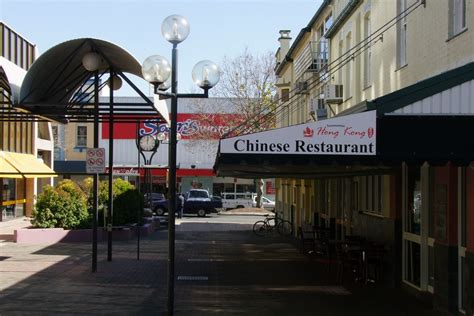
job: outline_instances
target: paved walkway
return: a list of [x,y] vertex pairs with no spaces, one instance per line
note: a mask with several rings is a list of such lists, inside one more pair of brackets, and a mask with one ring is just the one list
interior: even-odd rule
[[22,217],[13,220],[0,222],[0,243],[3,242],[7,241],[9,242],[13,241],[13,236],[15,228],[16,229],[23,228],[31,226],[30,218],[26,217]]
[[[300,254],[288,240],[273,238],[259,238],[249,231],[218,232],[185,231],[176,233],[176,272],[175,309],[177,315],[352,315],[438,315],[430,307],[398,290],[376,285],[336,284],[334,274],[325,264]],[[72,314],[96,315],[103,314],[161,315],[166,314],[167,231],[159,230],[151,237],[140,242],[140,260],[137,262],[137,241],[113,242],[113,261],[106,261],[107,243],[99,243],[98,273],[91,273],[91,245],[82,243],[60,243],[53,245],[21,245],[9,242],[0,242],[0,315],[21,314],[29,315]]]

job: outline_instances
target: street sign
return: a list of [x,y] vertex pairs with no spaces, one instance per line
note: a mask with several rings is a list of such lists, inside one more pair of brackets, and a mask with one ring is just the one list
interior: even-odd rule
[[104,173],[105,171],[105,149],[103,148],[89,148],[87,149],[86,158],[86,172],[89,173],[93,174],[100,173]]

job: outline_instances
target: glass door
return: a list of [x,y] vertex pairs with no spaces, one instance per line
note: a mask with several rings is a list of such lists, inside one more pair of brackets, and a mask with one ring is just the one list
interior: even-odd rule
[[441,196],[437,197],[436,193],[441,190],[436,185],[436,178],[435,167],[429,169],[429,203],[428,226],[427,253],[428,277],[427,292],[434,293],[435,270],[434,259],[435,224],[435,217],[437,205],[445,199],[441,195],[442,192],[438,192]]
[[473,193],[474,188],[469,186],[466,180],[466,176],[467,172],[470,172],[470,177],[474,176],[474,172],[472,172],[472,168],[468,167],[468,168],[463,167],[458,169],[459,177],[458,175],[459,183],[458,200],[460,201],[458,209],[458,285],[458,301],[459,311],[463,314],[465,314],[467,298],[467,270],[465,266],[466,258],[466,242],[467,220],[466,213],[467,215],[467,199],[468,195]]
[[402,217],[403,223],[403,271],[403,281],[407,284],[420,290],[428,291],[429,269],[428,263],[433,261],[430,257],[430,249],[433,249],[433,240],[431,240],[431,247],[429,247],[428,228],[428,223],[429,205],[428,201],[429,193],[429,166],[425,165],[421,167],[415,166],[407,166],[405,163],[402,168],[403,175],[402,179],[403,189],[403,213]]

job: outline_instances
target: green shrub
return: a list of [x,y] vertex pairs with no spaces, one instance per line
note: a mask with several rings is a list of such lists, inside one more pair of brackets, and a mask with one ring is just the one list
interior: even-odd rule
[[117,195],[114,200],[114,205],[113,224],[116,225],[124,225],[124,224],[137,222],[137,220],[142,220],[143,214],[143,196],[135,189],[129,189]]
[[[34,208],[32,216],[33,218],[32,222],[34,227],[43,228],[63,228],[67,229],[82,228],[91,228],[93,212],[93,178],[86,178],[79,185],[70,180],[64,180],[60,182],[56,188],[50,186],[46,186],[41,194],[38,195],[36,204]],[[133,185],[122,179],[118,178],[113,181],[113,194],[114,204],[113,225],[123,225],[136,222],[143,217],[143,196],[137,191]],[[99,185],[99,193],[98,226],[104,225],[104,214],[108,205],[108,181],[101,181]]]
[[43,192],[37,196],[37,202],[33,210],[32,216],[33,218],[32,223],[34,227],[43,228],[63,228],[67,229],[84,228],[90,226],[90,218],[87,207],[86,196],[79,186],[70,180],[62,180],[55,189],[50,186],[46,186]]
[[[113,181],[112,187],[113,193],[113,207],[114,211],[113,218],[113,225],[122,225],[130,223],[135,223],[137,219],[142,217],[143,211],[143,198],[133,185],[119,177]],[[104,214],[107,210],[109,198],[108,194],[109,182],[107,181],[100,181],[99,185],[98,204],[98,226],[104,226]],[[93,183],[92,178],[88,178],[83,181],[81,185],[84,190],[88,192],[87,196],[88,206],[91,215],[93,211],[93,193],[92,195]]]

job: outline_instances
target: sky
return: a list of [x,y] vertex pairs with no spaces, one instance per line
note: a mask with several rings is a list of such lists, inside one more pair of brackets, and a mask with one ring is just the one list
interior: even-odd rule
[[[279,29],[291,30],[291,35],[294,40],[300,30],[306,26],[321,4],[321,0],[205,0],[70,0],[0,0],[0,19],[21,35],[36,45],[40,54],[60,43],[71,39],[87,37],[97,38],[114,43],[129,52],[141,63],[149,56],[159,54],[171,60],[171,45],[161,36],[161,23],[168,15],[179,14],[188,18],[191,30],[187,39],[178,45],[178,91],[182,93],[193,91],[194,87],[191,76],[193,66],[200,60],[207,59],[220,64],[224,57],[232,58],[238,56],[247,48],[253,54],[259,55],[268,52],[275,53],[278,47]],[[142,80],[130,75],[138,86],[145,94],[149,94],[148,85]],[[116,95],[126,96],[137,95],[125,84]]]

